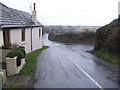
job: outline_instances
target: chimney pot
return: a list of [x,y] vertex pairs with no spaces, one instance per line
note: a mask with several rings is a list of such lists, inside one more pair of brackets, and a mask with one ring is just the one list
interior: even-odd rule
[[33,7],[32,16],[32,22],[34,22],[34,24],[37,24],[37,17],[36,6],[35,7],[36,3],[33,3]]
[[34,3],[34,11],[36,11],[36,3]]

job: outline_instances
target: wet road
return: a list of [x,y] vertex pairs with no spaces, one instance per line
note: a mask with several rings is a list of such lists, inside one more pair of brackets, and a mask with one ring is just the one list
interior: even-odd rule
[[118,67],[103,60],[102,60],[91,54],[86,52],[93,49],[93,45],[89,45],[71,44],[58,43],[56,42],[50,41],[47,39],[48,35],[49,34],[46,34],[43,36],[44,40],[44,45],[46,45],[50,47],[44,51],[38,56],[37,60],[37,64],[36,68],[37,68],[35,75],[36,81],[34,85],[34,88],[118,88]]

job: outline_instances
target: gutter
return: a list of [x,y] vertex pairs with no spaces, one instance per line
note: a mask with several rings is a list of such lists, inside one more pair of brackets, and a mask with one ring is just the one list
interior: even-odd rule
[[29,26],[17,25],[5,25],[1,26],[1,29],[12,29],[25,28],[30,28],[39,27],[43,27],[43,25],[33,25],[31,26],[27,25]]

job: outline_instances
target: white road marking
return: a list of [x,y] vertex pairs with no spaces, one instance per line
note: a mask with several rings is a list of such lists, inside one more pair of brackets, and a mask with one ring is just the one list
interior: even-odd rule
[[95,82],[95,86],[96,85],[102,90],[104,90],[101,85],[98,84],[92,77],[81,68],[76,64],[75,63],[76,67],[77,67],[90,79],[94,84]]

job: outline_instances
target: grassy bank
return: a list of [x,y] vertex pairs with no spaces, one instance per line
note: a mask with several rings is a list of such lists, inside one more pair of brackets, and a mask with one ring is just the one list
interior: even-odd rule
[[17,89],[22,90],[20,89],[25,90],[27,90],[24,88],[27,88],[23,85],[6,85],[8,86],[4,86],[2,90],[9,89],[13,90],[11,89]]
[[20,73],[21,75],[25,75],[26,76],[30,74],[30,73],[33,69],[35,65],[36,61],[36,59],[39,53],[40,54],[44,49],[48,48],[48,46],[44,46],[43,48],[36,50],[26,55],[25,60],[26,58],[26,63],[27,63]]
[[48,39],[49,37],[49,41],[50,40],[58,42],[71,43],[76,43],[89,44],[94,44],[95,40],[95,32],[87,31],[86,32],[74,33],[58,33],[60,34],[56,33],[50,33]]
[[111,54],[107,52],[101,51],[94,51],[96,52],[92,53],[100,58],[113,63],[115,64],[119,64],[120,66],[120,58],[118,58],[118,57]]

